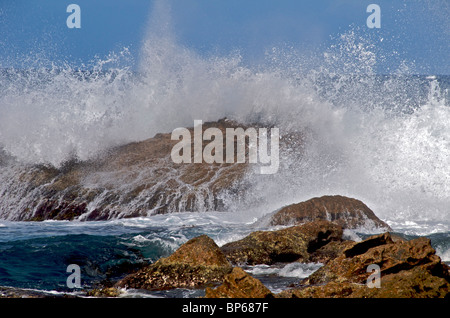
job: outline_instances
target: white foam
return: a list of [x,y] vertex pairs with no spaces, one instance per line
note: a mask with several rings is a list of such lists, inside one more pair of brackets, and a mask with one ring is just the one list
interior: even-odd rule
[[356,233],[357,231],[350,229],[344,229],[343,232],[343,239],[350,240],[357,242],[362,241],[362,238]]
[[282,267],[278,266],[260,265],[250,266],[245,268],[245,271],[253,275],[276,275],[282,277],[288,277],[305,278],[309,276],[324,264],[318,263],[306,263],[294,262],[286,265]]
[[450,222],[437,222],[430,220],[421,220],[416,222],[412,221],[397,220],[395,221],[388,221],[388,223],[393,229],[395,231],[410,235],[425,236],[437,233],[446,233],[450,232]]
[[450,248],[445,249],[443,248],[436,248],[436,254],[440,257],[442,261],[446,262],[450,262]]
[[133,239],[134,240],[138,242],[144,242],[149,241],[148,239],[141,235],[136,235],[138,236],[134,236]]

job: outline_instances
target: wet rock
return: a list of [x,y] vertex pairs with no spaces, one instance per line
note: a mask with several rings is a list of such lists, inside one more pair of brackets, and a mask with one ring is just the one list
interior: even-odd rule
[[279,298],[441,298],[448,297],[450,290],[448,281],[440,277],[432,275],[426,271],[418,267],[411,270],[387,275],[381,277],[380,288],[375,287],[371,288],[364,284],[355,283],[347,281],[341,282],[330,282],[324,285],[312,286],[296,289],[286,290],[276,295]]
[[[450,276],[447,267],[436,254],[428,238],[420,238],[409,241],[393,239],[389,233],[373,236],[361,242],[353,243],[337,257],[330,260],[322,267],[301,282],[303,287],[282,292],[277,297],[354,297],[358,298],[365,297],[445,297],[450,292]],[[373,287],[366,283],[373,271],[368,271],[368,266],[374,264],[380,267],[380,288]]]
[[[390,238],[390,233],[383,234],[371,237],[361,242],[355,243],[340,256],[330,261],[324,266],[310,276],[306,281],[308,284],[319,284],[337,280],[342,281],[348,281],[358,283],[365,283],[370,273],[367,272],[367,267],[372,264],[376,264],[380,266],[381,274],[390,274],[411,269],[417,266],[421,266],[425,269],[432,269],[436,274],[439,270],[441,276],[445,274],[440,258],[436,254],[430,243],[429,239],[425,238],[419,238],[411,241],[394,243]],[[373,244],[378,241],[378,245]]]
[[176,288],[197,288],[205,286],[212,285],[222,282],[224,276],[232,271],[232,267],[219,248],[212,239],[205,235],[201,235],[188,241],[167,258],[163,258],[135,273],[129,275],[117,283],[115,287],[155,290],[160,290]]
[[3,298],[78,298],[78,296],[64,293],[57,294],[52,292],[48,292],[43,290],[39,290],[27,289],[12,287],[0,286],[0,299]]
[[310,261],[311,255],[324,246],[333,241],[341,241],[343,232],[341,227],[328,221],[318,221],[274,231],[257,231],[238,241],[228,243],[221,247],[221,249],[229,260],[235,264],[247,264],[251,265],[260,264],[272,264],[282,262],[288,262],[299,261],[306,262]]
[[[242,195],[245,188],[240,186],[248,167],[248,161],[239,164],[215,163],[175,164],[171,158],[171,150],[178,140],[171,140],[171,133],[160,133],[146,140],[130,143],[110,149],[88,161],[72,160],[57,168],[39,165],[35,166],[18,165],[17,170],[8,181],[7,191],[4,195],[9,197],[9,206],[0,211],[0,218],[27,221],[41,221],[50,219],[63,220],[72,220],[77,219],[83,221],[145,216],[170,212],[199,211],[218,211],[226,209],[222,196],[226,192],[230,197]],[[230,120],[223,119],[215,122],[203,123],[203,130],[213,127],[221,130],[224,136],[227,128],[247,127]],[[13,214],[8,214],[12,210],[17,212]],[[204,147],[210,142],[204,141]],[[189,128],[192,135],[194,128]]]
[[347,258],[366,253],[369,249],[386,244],[389,244],[394,242],[392,238],[390,233],[387,232],[382,234],[372,236],[360,242],[352,244],[349,248],[344,251],[345,258]]
[[343,228],[352,229],[367,228],[371,230],[379,229],[390,230],[389,226],[375,215],[373,211],[362,202],[355,199],[342,196],[322,196],[324,197],[315,198],[302,202],[284,207],[269,216],[269,225],[292,225],[301,224],[318,220],[327,220],[337,224]]
[[118,288],[110,287],[108,288],[94,289],[87,292],[86,295],[86,296],[90,297],[105,298],[114,297],[118,297],[121,293],[119,289]]
[[258,280],[247,273],[240,267],[234,267],[231,273],[225,276],[223,284],[213,289],[211,288],[206,288],[205,297],[208,298],[270,298],[274,296],[271,291]]
[[345,240],[343,241],[332,241],[320,248],[310,254],[309,258],[309,262],[320,263],[325,264],[330,260],[335,258],[342,254],[342,252],[352,246],[354,242],[349,240]]
[[313,286],[309,286],[305,288],[298,288],[285,290],[275,295],[276,298],[350,298],[355,295],[361,289],[365,289],[364,285],[354,283],[344,282],[340,283],[336,282],[331,282],[325,285]]
[[353,296],[357,297],[397,298],[443,298],[450,294],[450,285],[448,279],[434,275],[427,266],[417,266],[409,270],[404,270],[394,274],[388,274],[381,278],[380,288],[364,288]]

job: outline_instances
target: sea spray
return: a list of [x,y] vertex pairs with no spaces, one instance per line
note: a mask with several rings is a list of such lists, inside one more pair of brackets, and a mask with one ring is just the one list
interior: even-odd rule
[[[225,56],[206,56],[180,44],[170,20],[170,10],[159,2],[141,49],[138,71],[133,71],[127,64],[129,49],[95,61],[83,70],[70,65],[37,67],[28,70],[2,69],[0,77],[0,127],[2,198],[0,205],[3,218],[8,218],[31,202],[40,200],[40,188],[26,182],[21,173],[33,166],[62,171],[73,162],[96,162],[112,147],[147,139],[161,132],[169,132],[178,127],[189,127],[195,119],[214,121],[226,117],[244,125],[256,124],[279,127],[281,137],[288,146],[280,150],[280,168],[275,175],[262,176],[250,171],[245,177],[246,192],[239,198],[223,194],[224,210],[247,211],[250,217],[258,217],[284,205],[326,194],[339,194],[357,198],[369,205],[381,219],[396,221],[414,218],[446,222],[448,218],[449,168],[448,139],[449,131],[448,78],[416,76],[413,63],[402,61],[390,75],[379,75],[376,71],[378,61],[387,58],[377,51],[377,37],[367,36],[366,31],[354,28],[337,36],[334,44],[318,53],[310,63],[293,49],[277,48],[267,52],[265,61],[255,66],[247,65],[238,51]],[[118,181],[116,172],[104,173],[80,181],[82,186],[101,189],[99,200],[90,202],[89,211],[112,197],[108,189],[127,193],[142,179],[127,177]],[[131,201],[129,206],[113,217],[130,216],[140,202]],[[192,209],[211,210],[210,205],[173,208],[173,212]],[[210,196],[200,189],[197,196],[210,200]],[[137,200],[146,200],[148,193]]]

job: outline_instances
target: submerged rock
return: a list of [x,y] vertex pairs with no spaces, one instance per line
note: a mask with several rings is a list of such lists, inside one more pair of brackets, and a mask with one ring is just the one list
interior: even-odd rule
[[211,288],[206,288],[205,297],[208,298],[272,298],[273,296],[272,292],[260,281],[244,271],[241,267],[234,267],[232,272],[224,277],[223,284],[213,289]]
[[342,241],[342,228],[331,222],[322,220],[318,221],[274,231],[257,231],[238,241],[228,243],[221,247],[221,249],[229,260],[235,264],[247,264],[251,265],[260,264],[272,264],[280,262],[290,262],[297,261],[308,262],[314,253],[327,244],[333,241],[339,242]]
[[167,258],[163,258],[135,273],[129,275],[117,283],[115,287],[155,290],[160,290],[176,288],[197,288],[216,284],[222,282],[224,276],[232,271],[232,267],[214,241],[206,235],[202,235],[188,241]]
[[302,202],[284,207],[269,216],[269,225],[273,226],[280,225],[292,225],[301,224],[318,220],[327,220],[339,225],[345,229],[353,229],[366,228],[372,231],[376,229],[390,230],[390,227],[376,216],[373,211],[362,202],[352,198],[337,195],[335,196],[324,196],[312,199]]
[[50,291],[30,289],[18,288],[14,287],[0,286],[0,298],[39,298],[77,298],[79,297],[73,294],[61,293],[55,293]]

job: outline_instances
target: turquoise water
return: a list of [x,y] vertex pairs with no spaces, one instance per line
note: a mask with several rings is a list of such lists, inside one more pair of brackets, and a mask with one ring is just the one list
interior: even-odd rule
[[245,224],[240,225],[220,218],[221,214],[188,213],[172,216],[98,222],[75,222],[57,221],[35,222],[0,222],[0,286],[4,286],[59,291],[73,291],[65,284],[70,273],[65,272],[69,264],[77,264],[81,268],[82,288],[88,289],[103,284],[111,283],[124,276],[128,273],[169,254],[189,239],[202,234],[207,234],[219,243],[245,235],[250,229]]

